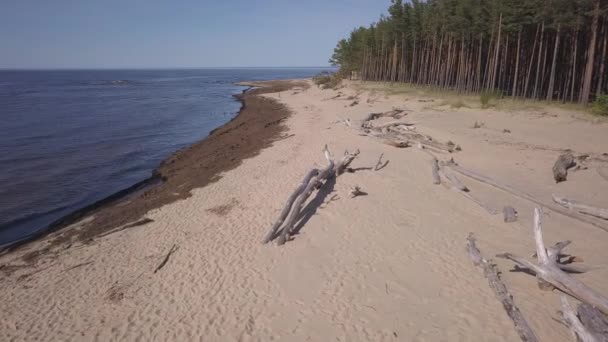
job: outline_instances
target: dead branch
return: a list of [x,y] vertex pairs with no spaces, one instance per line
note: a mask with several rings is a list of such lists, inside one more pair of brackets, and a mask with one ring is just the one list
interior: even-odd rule
[[363,191],[362,191],[360,187],[355,185],[356,186],[353,186],[349,192],[349,194],[351,198],[354,198],[358,196],[362,196],[367,195],[367,193]]
[[599,208],[587,205],[576,201],[570,200],[562,196],[552,195],[553,201],[558,204],[559,204],[571,210],[574,210],[579,212],[585,214],[600,218],[608,221],[608,209]]
[[561,294],[560,298],[562,311],[561,312],[564,321],[571,331],[573,338],[578,341],[587,342],[598,342],[595,336],[589,331],[583,325],[577,316],[567,299],[565,295]]
[[153,273],[157,273],[158,271],[164,267],[169,260],[170,256],[179,248],[178,245],[174,244],[166,255],[162,261],[156,268]]
[[451,161],[445,164],[456,172],[485,184],[489,185],[513,195],[527,200],[540,206],[548,208],[565,216],[590,224],[603,230],[608,231],[608,229],[600,220],[582,215],[577,212],[567,210],[561,207],[548,202],[543,202],[526,193],[513,188],[510,186],[488,177],[462,167],[458,165],[455,162]]
[[523,258],[507,253],[497,256],[511,260],[520,266],[524,267],[534,272],[539,280],[546,282],[566,293],[584,302],[594,306],[601,310],[604,314],[608,314],[608,298],[561,270],[557,263],[549,257],[548,253],[543,241],[541,221],[543,211],[539,208],[535,208],[534,213],[534,234],[536,245],[536,250],[538,261],[538,265],[534,264]]
[[567,174],[568,174],[567,170],[575,165],[574,156],[569,152],[563,154],[559,156],[553,167],[553,173],[556,183],[562,182],[567,180]]
[[486,278],[497,299],[501,302],[506,312],[513,322],[516,330],[522,341],[539,341],[515,303],[512,296],[500,278],[496,265],[483,258],[480,251],[476,246],[474,237],[472,233],[470,233],[467,239],[467,248],[469,255],[472,260],[474,265],[480,267],[483,271]]
[[382,161],[383,153],[381,153],[376,164],[374,168],[374,171],[378,171],[387,166],[389,162],[389,160],[387,160],[383,163]]

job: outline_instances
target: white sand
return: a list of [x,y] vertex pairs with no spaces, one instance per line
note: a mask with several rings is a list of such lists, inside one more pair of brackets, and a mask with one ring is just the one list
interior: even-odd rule
[[[512,324],[481,273],[471,263],[465,250],[467,233],[475,232],[481,252],[487,257],[509,251],[529,258],[534,250],[531,226],[533,204],[461,177],[477,196],[498,209],[511,204],[521,213],[518,223],[506,224],[458,194],[432,183],[427,155],[413,148],[398,149],[360,135],[342,124],[331,124],[340,118],[349,118],[355,123],[370,112],[380,112],[396,107],[414,110],[404,120],[416,123],[418,130],[443,141],[452,140],[464,149],[454,156],[461,165],[492,176],[549,202],[552,192],[598,206],[608,207],[608,183],[593,169],[571,172],[566,183],[555,184],[550,169],[561,149],[599,153],[608,149],[608,126],[562,110],[512,112],[433,106],[414,97],[370,95],[376,102],[368,105],[369,92],[359,94],[359,106],[346,106],[353,101],[330,99],[338,92],[313,87],[301,93],[290,91],[268,95],[289,105],[295,114],[286,122],[294,136],[280,141],[208,186],[194,191],[193,197],[148,213],[153,223],[112,234],[84,246],[74,246],[56,258],[42,257],[35,267],[22,269],[0,279],[0,341],[42,340],[251,341],[519,341]],[[310,168],[326,164],[321,150],[326,143],[335,155],[358,148],[362,151],[351,167],[374,166],[381,152],[390,162],[385,169],[344,174],[295,239],[281,247],[259,244],[293,189]],[[546,210],[544,229],[547,244],[569,239],[574,241],[568,250],[598,269],[575,277],[608,295],[608,233]],[[556,322],[560,294],[538,290],[534,276],[509,272],[513,263],[497,259],[504,280],[541,341],[570,341],[568,329]],[[174,243],[180,246],[163,269],[152,273]],[[0,264],[18,264],[20,252],[0,257]],[[354,184],[370,195],[350,199],[347,193]],[[483,121],[486,128],[472,129],[474,121]],[[356,94],[352,88],[339,90],[346,95]]]

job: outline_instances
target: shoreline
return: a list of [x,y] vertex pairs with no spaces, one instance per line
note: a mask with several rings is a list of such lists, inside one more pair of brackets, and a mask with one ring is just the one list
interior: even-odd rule
[[[160,162],[158,166],[152,170],[152,175],[128,187],[65,215],[54,221],[38,232],[19,240],[0,246],[0,255],[8,254],[30,244],[48,238],[51,247],[76,241],[87,242],[104,233],[112,233],[114,229],[123,226],[140,226],[146,219],[140,220],[147,212],[178,200],[190,197],[190,191],[195,188],[202,187],[221,178],[220,173],[227,171],[239,165],[241,161],[256,154],[279,135],[283,128],[268,130],[267,135],[262,134],[258,145],[250,145],[248,151],[254,154],[241,153],[230,145],[229,149],[238,156],[200,176],[200,179],[185,186],[188,182],[180,185],[180,196],[166,196],[174,182],[180,175],[175,173],[186,170],[189,159],[197,159],[199,168],[205,160],[194,158],[198,154],[204,154],[206,149],[211,148],[221,155],[225,154],[221,145],[224,140],[227,142],[237,135],[237,130],[242,130],[245,123],[252,120],[251,115],[261,112],[270,113],[265,119],[281,116],[288,117],[289,111],[283,106],[273,106],[273,100],[261,99],[263,94],[287,90],[299,84],[297,80],[277,80],[273,81],[247,82],[238,82],[237,85],[248,87],[239,93],[231,95],[242,104],[236,115],[230,120],[214,129],[204,138],[172,153]],[[24,260],[34,261],[39,256],[48,250],[36,251],[24,256]],[[90,217],[94,217],[77,231],[68,228]],[[254,108],[252,113],[248,113],[247,102],[260,102],[261,108]],[[261,119],[270,128],[276,120],[265,120]],[[219,139],[221,141],[210,144],[206,141]],[[206,155],[213,160],[214,155]],[[181,164],[176,169],[175,162]],[[167,184],[171,178],[172,184]],[[257,97],[258,101],[253,100]]]

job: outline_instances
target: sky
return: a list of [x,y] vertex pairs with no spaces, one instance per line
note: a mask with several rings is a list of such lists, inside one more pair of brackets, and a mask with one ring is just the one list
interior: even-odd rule
[[256,1],[228,0],[221,1],[187,0],[0,0],[0,69],[124,68],[248,67],[327,66],[335,44],[357,26],[370,24],[386,12],[390,0],[267,0]]

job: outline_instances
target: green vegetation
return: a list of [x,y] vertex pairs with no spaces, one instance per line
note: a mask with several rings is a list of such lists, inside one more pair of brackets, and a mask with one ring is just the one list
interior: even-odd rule
[[482,91],[480,95],[480,99],[481,107],[483,108],[487,108],[491,106],[491,105],[490,101],[494,100],[499,99],[501,95],[500,92],[494,91]]
[[360,27],[352,31],[349,37],[338,42],[330,62],[340,66],[341,72],[359,71],[363,81],[380,81],[425,86],[441,90],[452,90],[460,93],[481,95],[482,104],[489,105],[495,91],[507,96],[552,101],[587,103],[608,90],[607,52],[608,48],[608,2],[600,0],[392,0],[387,14],[368,27]]
[[341,73],[331,73],[327,71],[324,71],[316,75],[312,79],[315,84],[323,89],[333,89],[337,88],[340,84],[343,78]]
[[593,113],[603,116],[608,116],[608,94],[603,94],[605,95],[600,95],[598,96],[593,104],[592,109]]

